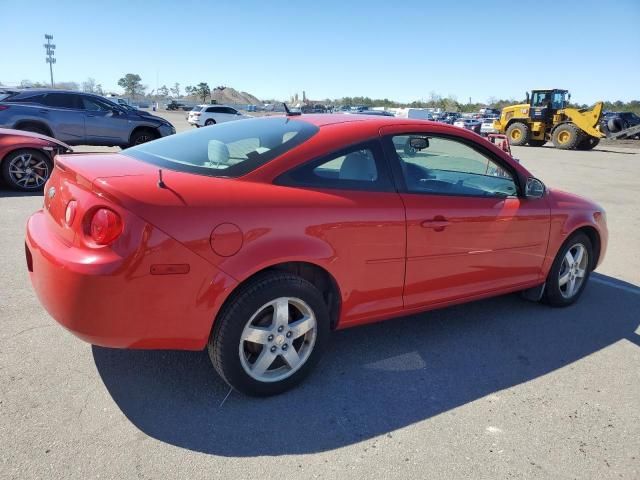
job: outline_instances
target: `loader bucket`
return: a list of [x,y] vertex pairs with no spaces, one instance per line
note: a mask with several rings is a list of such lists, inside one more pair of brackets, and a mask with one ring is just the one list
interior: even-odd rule
[[572,108],[566,108],[562,111],[573,123],[586,133],[592,137],[601,138],[605,136],[597,127],[600,120],[603,106],[603,102],[598,102],[590,109],[582,109],[580,110]]

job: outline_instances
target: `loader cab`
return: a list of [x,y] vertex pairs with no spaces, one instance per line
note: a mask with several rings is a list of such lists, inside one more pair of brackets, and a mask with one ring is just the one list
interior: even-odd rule
[[531,92],[530,103],[530,114],[531,120],[547,123],[551,122],[554,114],[556,114],[558,110],[564,109],[567,105],[568,101],[568,90],[563,90],[556,89],[552,90],[535,90]]

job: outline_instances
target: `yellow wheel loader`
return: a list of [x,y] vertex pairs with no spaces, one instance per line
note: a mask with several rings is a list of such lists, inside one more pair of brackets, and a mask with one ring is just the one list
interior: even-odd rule
[[500,133],[506,134],[511,145],[516,146],[526,145],[535,146],[541,146],[551,140],[556,148],[567,149],[589,150],[595,147],[604,135],[599,129],[599,124],[604,103],[599,102],[589,109],[576,109],[567,107],[570,96],[567,90],[555,89],[548,90],[533,90],[530,96],[527,92],[527,103],[509,106],[503,109],[499,119],[495,121],[494,126]]

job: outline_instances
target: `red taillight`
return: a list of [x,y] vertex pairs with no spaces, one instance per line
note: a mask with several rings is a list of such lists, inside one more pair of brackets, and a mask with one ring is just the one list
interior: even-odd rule
[[0,105],[0,111],[2,111],[7,109],[10,107],[7,105]]
[[77,206],[77,202],[74,200],[72,200],[68,202],[65,212],[65,222],[67,226],[71,226],[75,218]]
[[108,245],[117,239],[123,231],[123,224],[119,215],[115,212],[106,208],[100,208],[93,213],[90,224],[90,236],[95,243],[101,245]]

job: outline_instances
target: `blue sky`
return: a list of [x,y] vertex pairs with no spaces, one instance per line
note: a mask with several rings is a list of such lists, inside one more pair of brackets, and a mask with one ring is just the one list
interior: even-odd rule
[[640,98],[640,0],[601,1],[438,1],[265,1],[221,0],[202,2],[188,0],[118,1],[85,2],[61,0],[19,1],[0,0],[2,23],[0,30],[0,81],[13,85],[24,79],[47,81],[49,73],[45,58],[43,33],[53,33],[57,51],[54,79],[80,82],[91,76],[108,89],[119,91],[117,80],[127,72],[138,73],[149,88],[179,82],[184,86],[206,80],[211,86],[228,85],[263,98],[286,98],[305,89],[310,98],[319,99],[358,95],[407,101],[430,97],[430,92],[456,96],[459,101],[486,101],[489,97],[519,98],[530,88],[553,87],[568,88],[578,103],[591,103],[600,99],[627,101]]

